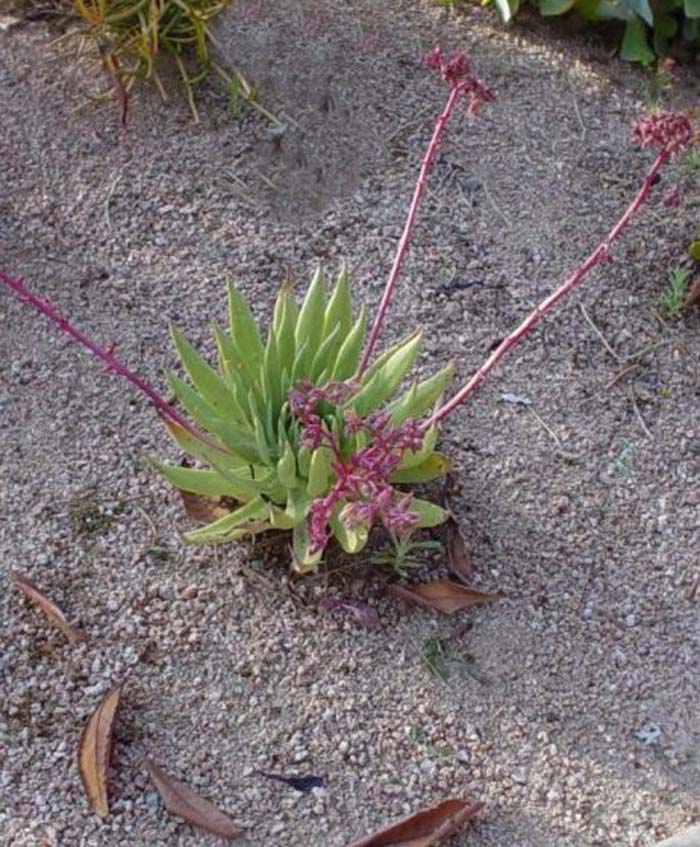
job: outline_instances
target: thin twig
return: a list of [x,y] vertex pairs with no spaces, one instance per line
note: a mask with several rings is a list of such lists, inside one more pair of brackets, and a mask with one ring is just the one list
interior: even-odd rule
[[527,406],[528,409],[545,431],[553,440],[557,446],[559,454],[563,457],[571,461],[576,461],[576,456],[565,450],[559,437],[556,433],[536,411],[532,406]]
[[496,203],[491,194],[485,181],[482,181],[482,187],[488,201],[495,212],[504,222],[509,230],[513,228],[511,222],[505,214]]
[[129,164],[130,160],[119,167],[117,174],[110,187],[105,202],[104,207],[105,219],[110,233],[113,229],[110,213],[110,203],[116,190],[116,188],[122,176],[124,168]]
[[626,375],[639,367],[640,363],[638,361],[624,368],[612,377],[609,381],[605,386],[605,389],[608,390],[611,388]]
[[647,438],[653,441],[653,436],[646,424],[641,414],[634,391],[631,387],[628,392],[628,396],[632,404],[636,416],[640,426]]
[[598,337],[604,347],[618,362],[622,363],[624,360],[614,349],[609,343],[601,331],[593,321],[588,314],[583,303],[579,303],[580,310],[583,316],[591,328]]

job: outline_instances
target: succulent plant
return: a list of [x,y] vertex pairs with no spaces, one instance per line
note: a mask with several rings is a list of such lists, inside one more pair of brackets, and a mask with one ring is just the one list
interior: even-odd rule
[[[218,363],[216,370],[173,328],[173,338],[188,381],[168,372],[170,386],[196,427],[186,429],[171,417],[163,420],[179,446],[206,468],[181,467],[156,463],[159,473],[178,490],[237,503],[228,514],[184,535],[192,543],[220,543],[271,530],[291,530],[295,567],[304,572],[320,562],[324,545],[313,544],[308,525],[313,504],[323,502],[337,481],[337,463],[371,448],[373,425],[383,432],[395,432],[432,409],[454,372],[451,364],[396,396],[419,351],[421,333],[413,332],[383,352],[358,376],[358,366],[365,338],[366,319],[363,307],[354,319],[347,273],[342,269],[328,297],[320,268],[315,274],[301,306],[296,305],[290,285],[284,284],[279,291],[265,344],[248,305],[231,283],[228,290],[229,332],[214,326]],[[391,455],[386,483],[399,485],[425,482],[446,473],[448,460],[434,449],[438,430],[433,427],[419,433],[412,447]],[[348,498],[342,496],[328,515],[330,533],[349,554],[361,551],[368,538],[367,522],[340,519]],[[289,397],[299,388],[318,388],[317,421],[337,448],[336,456],[327,441],[309,439]],[[445,510],[426,501],[410,497],[411,528],[433,526],[445,520]],[[335,386],[325,397],[323,386]]]

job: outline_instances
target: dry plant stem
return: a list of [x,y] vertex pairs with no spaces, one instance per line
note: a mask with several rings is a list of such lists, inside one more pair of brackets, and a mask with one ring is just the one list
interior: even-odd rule
[[59,327],[63,332],[76,341],[104,363],[106,370],[125,378],[149,398],[161,416],[177,424],[198,439],[205,441],[214,448],[220,450],[221,446],[194,428],[190,422],[174,408],[147,383],[114,356],[112,347],[102,349],[91,339],[71,324],[55,310],[48,300],[41,300],[29,290],[21,277],[14,278],[0,270],[0,280],[8,286],[22,302],[29,304]]
[[444,419],[470,396],[481,384],[489,373],[509,351],[523,339],[549,310],[574,289],[595,266],[610,258],[610,248],[614,241],[619,237],[645,200],[653,185],[656,175],[671,154],[665,148],[657,156],[643,180],[641,188],[628,208],[606,237],[587,258],[561,286],[538,305],[530,314],[495,350],[482,366],[457,394],[437,410],[423,424],[423,429],[427,430]]
[[437,119],[429,145],[421,164],[421,169],[402,234],[393,263],[368,340],[365,347],[359,369],[358,375],[362,375],[366,369],[376,344],[395,284],[399,276],[410,241],[418,208],[425,188],[428,173],[431,167],[446,124],[463,90],[461,85],[455,83],[452,87],[444,109]]

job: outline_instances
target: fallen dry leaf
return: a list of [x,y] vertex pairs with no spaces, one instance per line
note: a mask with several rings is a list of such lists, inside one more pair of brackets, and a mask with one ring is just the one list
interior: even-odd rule
[[388,585],[388,591],[398,597],[447,614],[451,614],[471,606],[493,602],[500,599],[500,595],[481,591],[455,582],[448,579],[442,579],[427,583],[414,585],[409,588],[396,585]]
[[218,498],[214,498],[178,489],[181,496],[186,515],[198,523],[205,524],[212,522],[229,514],[232,509],[224,507]]
[[301,776],[280,774],[259,770],[258,769],[257,774],[268,779],[284,783],[295,789],[297,791],[303,793],[307,793],[318,787],[324,786],[324,778],[314,775]]
[[685,307],[700,304],[700,276],[696,276],[690,287],[690,289],[684,304]]
[[465,542],[458,525],[455,520],[450,520],[446,529],[446,544],[448,556],[448,563],[450,568],[464,583],[468,583],[472,577],[473,571],[470,555],[467,552]]
[[167,774],[150,760],[146,760],[146,766],[150,776],[165,806],[168,811],[205,830],[219,836],[230,838],[239,835],[242,831],[234,823],[231,818],[192,790],[189,786],[175,779]]
[[86,794],[96,814],[104,818],[109,812],[107,789],[107,775],[109,764],[114,719],[119,702],[122,686],[118,684],[108,691],[88,720],[81,734],[78,750],[78,761],[80,774]]
[[349,847],[434,847],[465,828],[473,819],[483,804],[470,802],[461,798],[453,798],[444,801],[433,807],[421,810],[408,816],[380,831],[352,843]]
[[350,615],[360,624],[370,629],[381,629],[381,622],[375,609],[366,604],[350,598],[328,595],[320,600],[319,607],[329,611],[338,611],[346,613]]
[[50,622],[63,633],[72,645],[86,640],[85,634],[79,629],[69,624],[60,608],[56,605],[24,575],[15,572],[12,577],[14,585],[27,596],[29,600],[41,610]]

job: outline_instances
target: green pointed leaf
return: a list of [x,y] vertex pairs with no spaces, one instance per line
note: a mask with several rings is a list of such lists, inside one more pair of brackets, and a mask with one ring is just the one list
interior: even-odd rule
[[627,21],[620,54],[623,60],[637,62],[647,65],[654,61],[654,52],[648,47],[646,30],[643,22],[638,17],[634,16]]
[[331,516],[329,523],[334,536],[341,546],[344,551],[350,554],[354,554],[360,552],[366,544],[369,536],[368,530],[364,527],[358,526],[351,529],[346,528],[340,519],[339,515],[345,503],[343,502],[336,507]]
[[295,337],[296,349],[299,350],[302,345],[306,345],[303,361],[301,377],[307,375],[309,366],[318,349],[323,333],[323,329],[325,306],[325,287],[323,274],[320,266],[315,273],[300,310],[295,330]]
[[438,432],[436,427],[431,427],[425,434],[422,446],[418,451],[405,453],[401,463],[398,470],[413,468],[423,463],[431,454],[435,447],[437,440]]
[[347,273],[344,266],[338,275],[334,288],[325,311],[323,333],[326,339],[336,326],[340,325],[340,332],[334,352],[337,353],[341,343],[347,336],[352,326],[352,303]]
[[407,337],[388,359],[347,403],[361,418],[366,417],[368,413],[380,406],[399,386],[410,369],[417,355],[421,341],[421,333],[417,332]]
[[257,381],[257,377],[264,354],[264,348],[252,312],[244,299],[236,290],[233,284],[229,282],[228,291],[228,303],[231,332],[231,339],[237,353],[236,360],[236,368],[246,368],[254,381]]
[[273,320],[273,330],[276,338],[278,354],[280,363],[286,366],[289,373],[295,356],[295,331],[298,314],[297,306],[294,302],[292,290],[288,283],[284,283],[280,290],[276,301]]
[[518,0],[493,0],[494,3],[504,23],[508,23],[517,12],[520,4]]
[[291,387],[295,386],[297,382],[302,379],[308,378],[307,362],[309,350],[310,339],[306,338],[296,348],[296,352],[292,370]]
[[333,369],[331,379],[338,381],[343,381],[349,379],[356,373],[367,327],[367,322],[365,308],[363,303],[357,319],[339,349]]
[[[185,533],[183,537],[189,542],[194,544],[215,543],[221,543],[232,540],[234,532],[243,530],[245,535],[252,530],[245,525],[255,522],[263,521],[267,518],[269,511],[269,506],[261,497],[257,497],[225,516],[198,529]],[[241,537],[239,533],[234,537]]]
[[455,369],[453,363],[448,363],[445,367],[432,376],[417,384],[414,383],[410,389],[387,407],[392,414],[390,425],[396,426],[409,418],[416,418],[428,412],[441,397],[448,383],[453,377]]
[[247,502],[260,492],[253,488],[247,488],[244,483],[238,485],[215,470],[202,470],[162,464],[151,459],[150,462],[164,479],[177,489],[211,497],[231,497],[242,502]]
[[449,471],[451,464],[448,458],[441,453],[433,452],[426,459],[416,466],[409,468],[398,469],[390,475],[389,480],[392,484],[416,484],[426,482],[444,475]]
[[328,492],[329,484],[329,478],[331,474],[331,464],[333,460],[333,453],[328,447],[322,446],[314,450],[311,458],[308,477],[307,492],[312,499],[323,495]]
[[700,39],[700,21],[696,18],[687,17],[683,22],[682,34],[684,41],[693,42]]
[[650,27],[654,28],[654,15],[648,0],[629,0],[632,10]]
[[230,420],[225,420],[217,416],[192,388],[170,372],[166,372],[166,377],[170,386],[181,404],[192,418],[202,427],[217,438],[229,452],[240,457],[248,462],[255,464],[261,463],[261,456],[257,449],[256,441],[247,427]]
[[668,54],[670,47],[670,41],[675,35],[678,29],[678,22],[671,15],[656,13],[655,20],[653,38],[654,51],[658,57],[662,57]]
[[294,451],[289,441],[285,439],[281,457],[277,464],[277,474],[281,484],[287,488],[295,488],[299,483],[297,476],[297,465]]
[[275,333],[270,329],[263,362],[261,377],[266,401],[273,413],[273,417],[277,417],[282,404],[286,398],[282,394],[282,371]]
[[309,554],[310,539],[308,533],[307,520],[301,520],[293,527],[293,545],[294,561],[293,565],[295,570],[300,573],[305,573],[315,569],[317,565],[321,560],[323,554],[322,550],[312,555]]
[[412,498],[408,509],[413,513],[418,515],[419,520],[415,528],[423,528],[432,527],[440,524],[447,520],[449,513],[444,509],[439,506],[428,501],[416,498]]
[[171,327],[171,333],[177,350],[183,365],[194,387],[202,398],[218,416],[228,416],[239,419],[240,411],[230,391],[214,369],[200,356],[175,327]]
[[574,5],[577,0],[539,0],[539,10],[541,15],[546,16],[556,16],[561,15],[569,11]]
[[695,19],[700,17],[700,0],[684,0],[684,11],[687,18]]
[[339,322],[327,337],[323,339],[309,369],[309,373],[310,379],[318,384],[322,384],[318,379],[321,373],[332,369],[335,363],[335,357],[340,341],[340,334],[341,326]]

